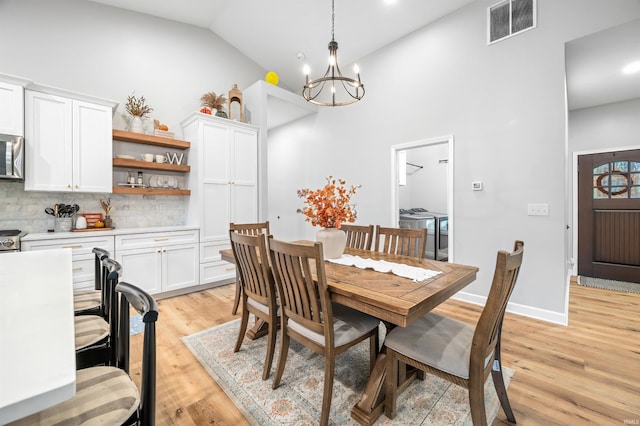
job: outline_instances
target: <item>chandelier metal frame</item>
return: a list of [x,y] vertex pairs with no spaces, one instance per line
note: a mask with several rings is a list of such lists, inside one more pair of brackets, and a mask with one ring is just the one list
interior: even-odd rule
[[[312,103],[323,106],[342,106],[351,104],[361,100],[365,93],[364,85],[362,84],[359,71],[356,71],[357,79],[343,76],[338,65],[337,56],[338,43],[335,40],[334,34],[335,24],[335,0],[332,0],[332,15],[331,34],[332,38],[328,45],[329,53],[329,65],[323,77],[309,81],[309,73],[305,70],[306,80],[302,93],[305,100]],[[328,83],[330,87],[331,92],[331,102],[322,101],[317,99]],[[345,100],[336,101],[336,91],[340,86],[348,96]]]

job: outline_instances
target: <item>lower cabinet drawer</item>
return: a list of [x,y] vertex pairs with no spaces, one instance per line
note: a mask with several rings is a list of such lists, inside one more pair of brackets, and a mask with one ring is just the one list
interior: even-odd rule
[[104,237],[89,237],[73,238],[50,240],[30,241],[22,242],[22,251],[43,250],[65,248],[70,248],[74,257],[78,255],[92,255],[93,248],[98,247],[107,250],[113,257],[114,243],[114,236],[106,236]]
[[202,263],[220,261],[221,259],[220,250],[232,248],[231,247],[229,239],[224,241],[210,242],[200,243],[200,262]]
[[94,259],[93,255],[84,255],[82,256],[74,256],[72,262],[72,273],[74,285],[74,289],[91,287],[89,288],[95,288],[94,271]]
[[233,278],[236,278],[236,268],[234,264],[219,260],[221,261],[209,262],[200,264],[200,284],[206,284]]

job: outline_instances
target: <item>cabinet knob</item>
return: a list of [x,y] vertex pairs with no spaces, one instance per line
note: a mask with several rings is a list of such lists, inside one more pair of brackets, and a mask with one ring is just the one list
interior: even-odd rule
[[161,250],[159,249],[158,248],[157,253],[161,253]]
[[74,186],[76,187],[74,188],[79,189],[79,186],[77,185]]
[[71,185],[69,184],[68,183],[67,188],[71,189]]

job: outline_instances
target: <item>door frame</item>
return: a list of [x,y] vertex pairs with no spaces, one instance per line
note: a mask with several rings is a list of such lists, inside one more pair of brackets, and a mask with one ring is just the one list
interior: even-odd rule
[[399,206],[398,183],[399,174],[398,165],[398,152],[414,148],[426,147],[426,146],[448,143],[447,191],[448,227],[448,261],[453,263],[455,260],[455,255],[454,246],[455,242],[454,233],[455,226],[454,203],[453,191],[454,185],[454,135],[445,135],[437,137],[398,144],[391,146],[391,219],[393,224],[397,224],[399,220]]
[[572,221],[573,225],[572,234],[572,263],[571,274],[574,276],[578,276],[578,229],[579,225],[578,218],[578,156],[604,153],[634,150],[640,150],[640,145],[636,145],[632,146],[600,148],[590,150],[578,151],[573,151],[572,166]]

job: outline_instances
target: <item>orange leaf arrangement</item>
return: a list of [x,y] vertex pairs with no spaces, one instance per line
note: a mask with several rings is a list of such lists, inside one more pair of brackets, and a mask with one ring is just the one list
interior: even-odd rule
[[355,204],[350,203],[352,197],[360,186],[351,185],[349,189],[346,186],[346,181],[342,179],[335,179],[330,175],[325,186],[316,190],[306,189],[297,190],[297,195],[305,200],[306,207],[297,211],[306,216],[305,220],[315,226],[319,226],[325,228],[340,228],[342,223],[355,222],[357,215],[355,208]]

